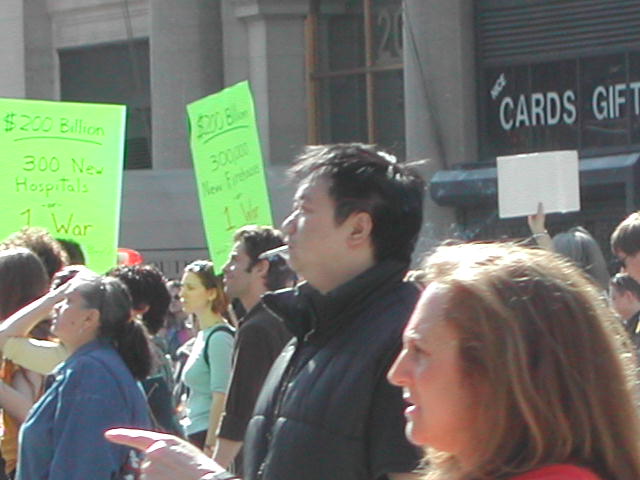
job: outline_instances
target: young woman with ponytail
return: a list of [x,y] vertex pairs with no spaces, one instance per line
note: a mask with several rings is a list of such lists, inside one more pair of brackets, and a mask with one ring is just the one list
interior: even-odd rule
[[103,431],[114,426],[150,426],[146,401],[143,393],[136,381],[146,377],[151,367],[151,359],[147,335],[143,325],[131,315],[131,298],[125,286],[118,279],[90,274],[83,272],[64,285],[48,293],[8,318],[2,326],[12,332],[26,330],[53,311],[53,330],[67,350],[69,358],[57,368],[55,382],[31,410],[20,431],[20,448],[17,479],[116,479],[129,459],[130,449],[111,446],[103,437]]

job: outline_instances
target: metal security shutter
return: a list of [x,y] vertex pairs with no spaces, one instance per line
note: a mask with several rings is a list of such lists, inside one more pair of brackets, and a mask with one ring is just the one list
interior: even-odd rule
[[478,58],[483,66],[520,62],[524,63],[609,52],[620,49],[640,48],[640,1],[636,0],[478,0],[476,6]]

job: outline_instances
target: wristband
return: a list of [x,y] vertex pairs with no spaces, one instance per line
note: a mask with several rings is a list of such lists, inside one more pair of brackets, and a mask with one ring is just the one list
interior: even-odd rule
[[542,236],[549,236],[548,232],[547,231],[543,231],[545,232],[536,233],[532,235],[532,239],[533,237],[534,239]]

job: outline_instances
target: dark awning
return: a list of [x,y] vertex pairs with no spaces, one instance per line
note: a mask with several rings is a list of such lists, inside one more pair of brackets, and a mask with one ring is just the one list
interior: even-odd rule
[[[637,197],[640,198],[636,190],[637,181],[640,177],[640,152],[628,154],[583,159],[579,160],[581,196],[585,200],[595,200],[613,195],[624,199],[627,212],[637,209]],[[438,171],[432,178],[430,184],[430,194],[433,200],[440,206],[452,206],[462,208],[472,208],[478,206],[497,202],[497,175],[495,166],[482,166],[473,169],[471,164],[466,164],[458,169]]]

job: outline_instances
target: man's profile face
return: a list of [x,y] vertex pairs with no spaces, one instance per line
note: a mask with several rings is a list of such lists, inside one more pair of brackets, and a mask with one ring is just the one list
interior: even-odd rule
[[289,246],[290,264],[293,269],[313,286],[319,289],[323,289],[335,262],[344,261],[347,250],[345,240],[348,233],[347,221],[341,225],[336,225],[335,218],[335,201],[329,196],[328,189],[329,184],[325,178],[313,176],[302,181],[297,190],[294,199],[292,212],[284,221],[282,227],[286,242]]
[[171,299],[169,307],[169,311],[173,314],[177,314],[182,312],[182,305],[180,301],[180,289],[179,285],[171,285],[167,287],[169,292]]
[[629,255],[621,251],[616,252],[617,257],[624,267],[620,270],[626,273],[633,278],[636,282],[640,282],[640,250],[634,254]]
[[225,291],[230,298],[240,298],[244,296],[251,286],[252,278],[252,273],[248,271],[251,260],[247,254],[243,242],[240,241],[235,243],[228,260],[223,269],[223,279]]

